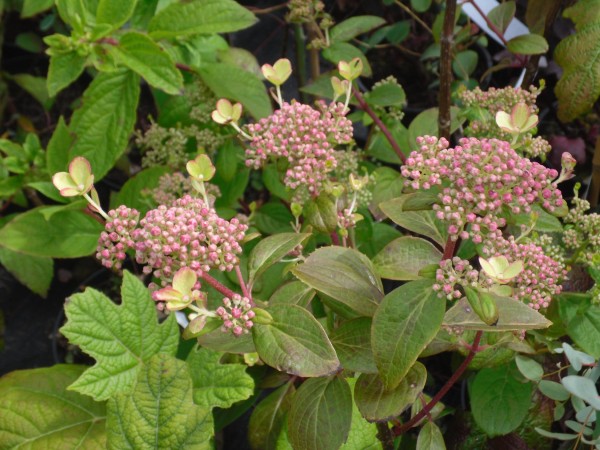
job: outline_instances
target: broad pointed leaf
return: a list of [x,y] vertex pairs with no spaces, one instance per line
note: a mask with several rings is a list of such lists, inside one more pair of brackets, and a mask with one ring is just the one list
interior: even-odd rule
[[392,241],[377,254],[373,260],[374,266],[379,276],[383,278],[397,280],[413,280],[421,278],[418,273],[422,268],[439,263],[442,257],[442,252],[437,249],[434,245],[422,238],[410,236],[404,236]]
[[248,439],[253,450],[273,450],[277,449],[277,440],[281,433],[286,421],[287,414],[291,406],[291,400],[295,392],[294,384],[290,382],[280,387],[269,395],[257,405],[251,415],[248,430]]
[[173,315],[160,325],[157,322],[155,304],[145,286],[132,274],[125,272],[121,290],[122,304],[117,306],[110,299],[94,289],[88,288],[84,293],[73,295],[65,309],[67,322],[60,331],[74,344],[79,346],[98,362],[88,370],[69,388],[93,397],[97,400],[107,399],[117,393],[130,390],[134,384],[141,367],[156,353],[174,354],[177,348],[179,337],[177,324]]
[[343,323],[331,333],[331,341],[336,351],[344,369],[351,371],[362,373],[377,373],[377,368],[374,361],[371,345],[371,331],[372,319],[363,317],[352,320]]
[[54,274],[54,266],[53,259],[49,257],[29,255],[0,247],[0,264],[21,282],[31,290],[42,297],[46,297],[49,288]]
[[249,283],[251,284],[266,270],[285,256],[311,235],[307,233],[279,233],[261,240],[252,250],[249,257],[248,270]]

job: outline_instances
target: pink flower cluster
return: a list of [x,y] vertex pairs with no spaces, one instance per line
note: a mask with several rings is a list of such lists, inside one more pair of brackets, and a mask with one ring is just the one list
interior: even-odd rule
[[332,103],[328,106],[323,102],[318,103],[319,110],[298,102],[284,103],[281,108],[268,117],[247,126],[252,138],[246,153],[246,165],[255,169],[262,167],[267,161],[282,158],[290,163],[283,182],[292,190],[304,186],[313,197],[317,195],[328,173],[336,167],[334,145],[350,142],[353,134],[352,123],[345,116],[347,110],[342,103]]
[[438,292],[438,296],[441,298],[445,297],[448,300],[455,300],[463,297],[462,292],[456,289],[456,285],[475,287],[479,285],[489,288],[494,283],[488,278],[480,281],[480,272],[474,269],[468,260],[464,260],[459,257],[454,257],[451,259],[447,259],[440,262],[440,268],[436,273],[436,282],[433,286],[433,289]]
[[172,278],[174,273],[181,267],[190,267],[200,275],[202,271],[209,271],[212,267],[222,271],[231,271],[239,261],[238,255],[242,252],[240,243],[244,238],[247,225],[242,224],[235,218],[230,221],[220,218],[214,209],[206,205],[203,200],[186,195],[176,201],[169,207],[162,205],[148,213],[140,222],[140,227],[133,232],[137,263],[147,264],[143,271],[150,273],[154,268],[154,275],[161,279],[164,287]]
[[252,302],[247,297],[243,297],[238,294],[234,294],[232,299],[227,297],[223,298],[223,302],[224,306],[217,307],[216,313],[223,321],[222,331],[227,332],[231,332],[235,337],[249,332],[253,325],[252,320],[256,314],[251,310],[252,306]]
[[561,284],[568,274],[563,265],[545,254],[542,248],[534,243],[518,243],[511,235],[507,240],[498,232],[484,243],[482,251],[487,257],[504,256],[510,261],[523,261],[524,270],[509,284],[513,287],[513,297],[521,300],[536,310],[548,307],[552,299],[552,296],[560,293],[562,289]]
[[[505,225],[505,220],[500,217],[503,207],[509,207],[513,213],[529,212],[533,203],[539,203],[547,210],[552,211],[563,204],[562,194],[551,181],[559,175],[556,171],[518,155],[507,142],[493,139],[462,138],[458,146],[450,148],[447,140],[429,136],[417,138],[420,149],[412,152],[401,170],[403,176],[407,178],[406,185],[416,189],[429,189],[437,185],[443,187],[439,195],[440,203],[433,206],[438,218],[449,222],[448,232],[453,239],[471,237],[475,243],[481,243],[487,232],[492,232]],[[470,225],[469,231],[465,228]]]
[[109,218],[105,225],[105,231],[102,232],[99,239],[96,256],[105,267],[119,269],[122,267],[122,262],[125,258],[127,249],[133,247],[134,243],[131,234],[138,225],[139,217],[139,211],[122,205],[117,208],[108,212]]

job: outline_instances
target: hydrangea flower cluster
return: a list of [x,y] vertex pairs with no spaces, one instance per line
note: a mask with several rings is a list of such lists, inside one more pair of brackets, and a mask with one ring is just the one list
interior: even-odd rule
[[492,280],[483,276],[483,272],[481,272],[481,284],[480,281],[480,272],[471,265],[468,260],[464,260],[459,257],[454,257],[451,259],[447,259],[440,262],[440,267],[436,273],[436,282],[433,286],[433,289],[438,292],[440,298],[444,297],[448,300],[455,300],[462,297],[463,293],[456,288],[456,285],[475,287],[481,285],[485,287],[489,287],[493,284]]
[[100,234],[96,256],[105,267],[119,269],[122,267],[122,262],[126,257],[126,250],[133,247],[135,245],[132,237],[132,233],[138,225],[139,217],[139,211],[122,205],[117,208],[108,212],[109,219],[106,222],[104,231]]
[[140,222],[140,226],[132,233],[135,244],[137,262],[148,265],[144,269],[147,274],[154,269],[154,275],[162,280],[163,286],[167,284],[178,269],[182,267],[190,267],[200,275],[202,271],[209,271],[212,267],[222,271],[231,271],[239,262],[238,256],[242,251],[240,243],[244,238],[247,227],[234,218],[230,221],[220,218],[214,210],[201,199],[186,195],[176,201],[169,207],[162,205],[148,213]]
[[590,207],[589,202],[576,196],[572,199],[573,206],[563,221],[568,224],[563,234],[563,242],[566,249],[574,253],[572,261],[587,266],[592,265],[594,256],[600,254],[600,215],[596,213],[586,214]]
[[247,297],[243,297],[238,294],[234,294],[231,299],[227,297],[223,298],[223,306],[217,308],[216,313],[223,321],[222,331],[226,332],[230,332],[235,336],[239,336],[248,333],[254,324],[252,320],[255,316],[255,312],[251,310],[252,306],[252,302]]
[[486,234],[497,230],[505,225],[505,219],[500,217],[503,207],[508,207],[513,213],[530,212],[532,204],[539,203],[548,211],[552,211],[563,204],[562,194],[551,181],[558,176],[558,172],[531,161],[518,155],[507,142],[493,139],[462,138],[458,146],[450,148],[447,140],[429,136],[417,138],[420,149],[412,152],[401,170],[403,176],[407,178],[406,185],[416,189],[430,189],[436,185],[443,186],[439,195],[440,203],[433,206],[438,218],[449,222],[448,231],[453,240],[471,237],[475,243],[481,243]]
[[308,105],[293,101],[292,103],[282,103],[281,108],[268,117],[247,126],[252,138],[246,151],[246,165],[255,169],[262,167],[267,161],[282,158],[288,161],[289,165],[284,180],[285,185],[292,189],[305,188],[311,196],[317,197],[327,176],[337,165],[335,157],[334,145],[351,142],[353,130],[351,121],[345,117],[348,111],[342,103],[332,103],[326,106],[324,102],[318,102],[319,111]]
[[486,256],[504,256],[510,261],[523,261],[523,270],[511,281],[510,285],[513,289],[513,297],[522,301],[537,310],[548,307],[554,295],[558,294],[562,291],[561,283],[565,279],[567,272],[562,264],[544,253],[543,248],[532,242],[521,243],[516,241],[512,235],[506,240],[499,231],[490,235],[483,246],[482,251]]
[[[499,111],[511,111],[513,107],[519,103],[525,103],[529,108],[531,114],[538,114],[538,108],[535,103],[544,86],[538,87],[530,86],[529,90],[509,87],[498,89],[494,88],[484,91],[477,87],[472,90],[465,90],[459,93],[459,97],[468,112],[467,116],[470,120],[468,125],[465,129],[465,134],[474,137],[498,138],[498,139],[510,141],[512,137],[509,133],[498,128],[494,119]],[[524,133],[518,143],[519,151],[531,157],[542,157],[551,150],[550,144],[541,137],[535,137],[530,133]]]

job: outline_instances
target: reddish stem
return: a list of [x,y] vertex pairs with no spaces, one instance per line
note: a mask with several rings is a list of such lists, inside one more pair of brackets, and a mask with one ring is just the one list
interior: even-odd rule
[[332,239],[332,244],[336,246],[340,246],[340,243],[339,238],[337,232],[334,231],[330,233],[331,241]]
[[235,269],[235,270],[243,295],[247,298],[253,303],[252,300],[250,293],[247,287],[242,274],[241,271],[240,267],[236,264]]
[[203,280],[205,280],[208,284],[214,288],[219,292],[228,298],[232,299],[232,297],[237,294],[225,286],[206,272],[203,271],[201,276]]
[[448,237],[444,250],[442,258],[442,261],[452,258],[454,254],[457,242],[457,240],[452,240],[451,237]]
[[398,436],[406,432],[431,412],[431,411],[435,406],[458,380],[466,370],[478,350],[483,331],[480,330],[476,333],[470,352],[462,363],[440,390],[424,408],[411,419],[400,426],[394,427],[393,431],[395,436]]
[[395,152],[403,163],[405,163],[406,156],[404,154],[396,141],[387,127],[369,106],[360,92],[355,86],[352,87],[353,93],[361,109],[368,114],[384,135],[388,141]]
[[[500,30],[495,25],[482,10],[479,6],[476,1],[470,0],[465,0],[464,4],[465,3],[469,3],[474,7],[484,20],[491,31],[493,31],[498,37],[504,45],[504,46],[508,48],[508,41],[504,38],[504,33]],[[523,55],[515,54],[515,56],[521,65],[524,66],[527,60],[521,56]]]

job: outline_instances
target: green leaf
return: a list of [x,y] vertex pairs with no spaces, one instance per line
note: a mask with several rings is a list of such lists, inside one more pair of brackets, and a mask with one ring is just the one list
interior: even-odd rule
[[291,406],[291,400],[295,392],[293,383],[289,382],[268,395],[267,397],[258,404],[252,413],[248,428],[248,439],[252,448],[256,450],[275,450],[277,447],[277,439],[281,433],[285,423],[287,414]]
[[590,378],[576,375],[570,375],[562,378],[561,382],[565,389],[573,395],[583,400],[588,404],[592,406],[596,411],[600,410],[600,401],[594,380]]
[[383,278],[397,280],[413,280],[421,278],[418,274],[423,267],[433,264],[438,264],[442,257],[442,253],[433,244],[421,238],[410,236],[403,236],[389,243],[381,252],[377,254],[373,260],[373,264],[376,270],[377,274]]
[[468,80],[477,67],[478,59],[478,55],[476,51],[470,50],[465,50],[456,54],[452,62],[452,68],[454,72],[459,78],[464,80]]
[[74,141],[74,137],[70,132],[64,120],[63,116],[60,116],[57,125],[47,146],[46,153],[46,165],[48,170],[48,174],[51,176],[58,172],[66,171],[68,163],[69,163],[68,156]]
[[21,18],[28,18],[33,16],[39,13],[47,10],[51,8],[54,4],[54,0],[24,0],[21,10],[20,14]]
[[279,202],[272,201],[261,206],[254,214],[255,224],[259,231],[266,234],[274,234],[288,232],[292,232],[293,230],[290,224],[294,219],[288,207]]
[[113,196],[111,200],[111,208],[115,208],[121,205],[125,205],[129,207],[137,209],[143,217],[147,211],[156,206],[155,201],[149,197],[149,192],[157,187],[161,177],[170,171],[168,167],[156,166],[141,171],[131,178],[128,179],[117,195]]
[[[538,205],[533,205],[532,210],[538,217],[535,223],[534,230],[544,233],[563,233],[563,228],[559,219],[545,211]],[[516,225],[529,225],[531,222],[531,213],[523,213],[525,214],[512,215]]]
[[381,281],[375,272],[370,260],[364,255],[355,250],[336,246],[319,248],[308,257],[305,262],[292,269],[292,273],[303,282],[350,307],[355,311],[366,316],[372,316],[375,312],[380,301],[383,297],[383,289]]
[[107,425],[109,449],[179,449],[190,448],[207,450],[213,448],[211,441],[214,431],[210,409],[193,404],[192,393],[192,382],[186,363],[168,355],[158,354],[152,357],[142,367],[131,392],[122,392],[115,395],[108,402],[108,412]]
[[[346,441],[340,448],[340,450],[354,450],[358,449],[365,450],[382,450],[382,442],[377,438],[378,432],[376,425],[365,420],[359,410],[354,400],[352,403],[352,420],[350,432]],[[350,386],[354,398],[355,387],[357,379],[352,378],[347,378],[346,380]]]
[[175,354],[179,338],[178,327],[174,315],[170,315],[161,325],[157,323],[155,304],[148,290],[134,275],[125,271],[121,290],[122,304],[117,306],[107,296],[89,287],[83,293],[73,295],[66,306],[67,323],[60,330],[72,344],[77,345],[97,361],[95,365],[87,370],[83,374],[70,388],[99,400],[106,399],[120,392],[129,391],[133,386],[140,370],[156,353]]
[[248,282],[251,286],[255,280],[274,264],[278,262],[291,251],[299,245],[311,235],[308,233],[280,233],[263,239],[254,247],[249,256],[248,269]]
[[257,352],[263,361],[270,366],[287,373],[304,377],[315,377],[324,376],[337,372],[340,364],[334,349],[321,325],[307,310],[295,305],[273,305],[267,309],[273,318],[273,322],[268,325],[255,324],[252,328],[252,333]]
[[434,211],[407,211],[403,210],[403,206],[410,197],[403,196],[398,198],[384,202],[379,205],[380,209],[395,223],[408,230],[430,238],[441,246],[445,245],[448,237],[447,228],[447,224],[445,224],[437,218]]
[[563,11],[563,16],[574,22],[577,30],[581,29],[592,23],[600,21],[600,17],[599,0],[585,0],[577,2]]
[[346,42],[336,42],[322,51],[322,57],[336,65],[341,61],[351,61],[352,59],[357,57],[361,59],[363,66],[362,76],[369,77],[372,75],[372,70],[366,57],[360,49]]
[[311,225],[316,230],[322,233],[328,234],[333,232],[336,230],[338,221],[337,202],[333,195],[326,193],[322,193],[316,198],[309,200],[304,204],[303,213],[307,223]]
[[0,247],[0,264],[14,276],[21,283],[37,294],[45,298],[52,281],[54,270],[53,259],[49,257],[44,257],[34,256],[12,251],[6,248]]
[[[38,207],[18,215],[0,230],[0,241],[4,247],[13,251],[40,257],[75,258],[89,255],[96,251],[97,241],[103,226],[94,219],[80,210],[68,209],[72,206],[67,206]],[[47,213],[52,213],[48,217]]]
[[75,50],[68,53],[60,53],[52,56],[50,60],[47,78],[47,88],[49,97],[54,97],[62,90],[68,86],[78,78],[82,74],[86,64],[87,56],[79,55]]
[[120,40],[118,46],[112,46],[111,51],[116,60],[142,77],[152,86],[162,90],[169,94],[174,95],[180,94],[183,87],[183,78],[169,54],[164,51],[157,44],[144,34],[134,32],[130,32],[123,35]]
[[198,337],[198,343],[203,347],[216,351],[238,354],[247,353],[255,353],[256,351],[251,334],[243,334],[242,336],[236,337],[229,333],[224,333],[219,329]]
[[316,292],[309,286],[300,281],[292,281],[282,285],[273,293],[269,299],[269,305],[282,304],[294,304],[306,308],[315,296]]
[[[259,119],[270,115],[272,111],[270,99],[267,94],[263,83],[255,74],[242,70],[238,67],[229,64],[219,63],[214,63],[202,67],[199,72],[203,82],[214,92],[217,97],[226,98],[240,102],[254,118]],[[239,86],[244,86],[244,89],[240,89]]]
[[[430,135],[435,137],[438,133],[438,123],[439,109],[436,107],[425,110],[418,114],[412,121],[409,126],[409,140],[410,150],[417,150],[416,138],[420,136]],[[459,119],[458,108],[454,107],[451,107],[451,125],[450,132],[452,133],[458,129],[464,119]]]
[[425,12],[430,8],[432,1],[433,0],[411,0],[411,6],[416,12],[420,12],[421,13]]
[[187,363],[191,376],[193,387],[193,398],[195,403],[206,408],[218,407],[223,408],[229,408],[235,403],[249,398],[254,392],[254,381],[246,372],[246,364],[220,364],[222,354],[205,348],[198,348],[190,352],[187,359]]
[[139,83],[139,77],[131,71],[117,71],[109,73],[100,73],[94,80],[83,95],[82,106],[74,112],[69,127],[70,131],[75,135],[75,142],[63,166],[65,170],[69,162],[76,156],[84,156],[90,163],[97,183],[111,168],[126,148],[136,120],[136,112],[140,88]]
[[514,365],[506,365],[489,369],[483,369],[477,373],[469,389],[471,408],[475,422],[491,437],[507,434],[515,430],[522,423],[526,416],[531,402],[532,387],[531,383],[523,383],[518,379],[519,373]]
[[553,400],[563,402],[569,399],[570,395],[563,385],[554,381],[548,380],[541,380],[538,385],[538,389],[546,396]]
[[0,441],[4,449],[28,448],[65,449],[69,448],[106,449],[105,412],[105,404],[96,402],[89,397],[67,390],[67,386],[73,382],[86,368],[85,366],[60,364],[52,367],[17,371],[8,374],[0,378]]
[[360,375],[357,381],[354,392],[356,403],[363,416],[370,421],[384,421],[390,419],[399,415],[412,404],[423,390],[427,377],[426,367],[417,361],[407,372],[396,387],[387,390],[381,378],[377,375],[364,374]]
[[511,330],[522,330],[541,329],[549,327],[552,323],[541,314],[522,302],[512,298],[493,295],[498,311],[499,318],[495,325],[486,325],[477,315],[472,309],[466,298],[459,299],[447,312],[444,318],[444,325],[462,327],[466,329],[492,331],[501,332]]
[[[55,0],[55,2],[60,18],[78,32],[83,33],[86,24],[93,24],[95,20],[95,12],[97,5],[97,1],[79,0]],[[89,9],[90,6],[92,10]]]
[[99,0],[96,12],[96,22],[99,24],[110,24],[114,30],[119,28],[127,22],[131,17],[136,6],[137,0]]
[[564,122],[569,122],[589,111],[600,95],[600,49],[597,44],[600,39],[600,22],[595,22],[579,30],[574,34],[566,37],[558,44],[554,53],[554,59],[563,69],[563,73],[555,88],[555,93],[559,101],[558,114],[559,119]]
[[446,448],[443,436],[440,429],[434,422],[428,421],[421,429],[419,433],[416,446],[416,450],[445,450]]
[[329,36],[332,43],[348,41],[356,37],[382,25],[385,24],[385,20],[381,17],[364,15],[365,16],[357,16],[351,17],[336,25],[329,30]]
[[344,378],[337,376],[310,379],[303,382],[294,396],[288,418],[288,436],[294,450],[337,450],[347,439],[351,424],[352,416],[352,394],[349,386]]
[[371,346],[371,329],[372,319],[363,317],[348,321],[343,323],[331,333],[331,341],[345,370],[363,373],[377,373],[377,368],[374,361]]
[[445,310],[445,300],[438,298],[437,294],[432,288],[433,280],[424,279],[410,282],[396,289],[384,297],[373,319],[372,332],[372,344],[374,357],[382,380],[386,388],[390,390],[396,388],[408,372],[427,345],[436,335],[441,326]]
[[375,186],[373,190],[373,195],[371,203],[369,207],[376,219],[382,219],[384,216],[378,206],[383,202],[390,200],[399,196],[402,194],[404,184],[404,180],[399,171],[393,169],[389,167],[382,167],[377,169],[373,172],[376,182]]
[[543,366],[536,361],[530,358],[525,357],[521,355],[517,355],[515,360],[517,367],[522,375],[529,380],[539,382],[542,378],[544,374]]
[[240,30],[251,26],[256,22],[256,18],[249,10],[232,0],[196,0],[196,1],[172,3],[156,14],[150,22],[148,30],[152,38],[157,39],[183,37],[198,34],[226,33]]
[[53,100],[49,97],[46,79],[42,77],[37,77],[27,74],[14,74],[16,75],[5,76],[17,84],[34,98],[47,110],[52,106]]
[[513,19],[515,15],[516,9],[516,5],[515,1],[510,0],[500,4],[495,7],[487,14],[488,18],[497,28],[502,33],[504,33]]
[[378,106],[382,107],[391,106],[396,106],[403,107],[406,103],[406,95],[402,86],[395,84],[380,84],[372,89],[365,97],[368,104],[372,106]]
[[536,34],[527,34],[514,37],[507,42],[507,49],[513,53],[525,55],[532,55],[543,54],[547,52],[549,48],[548,43],[543,36]]

